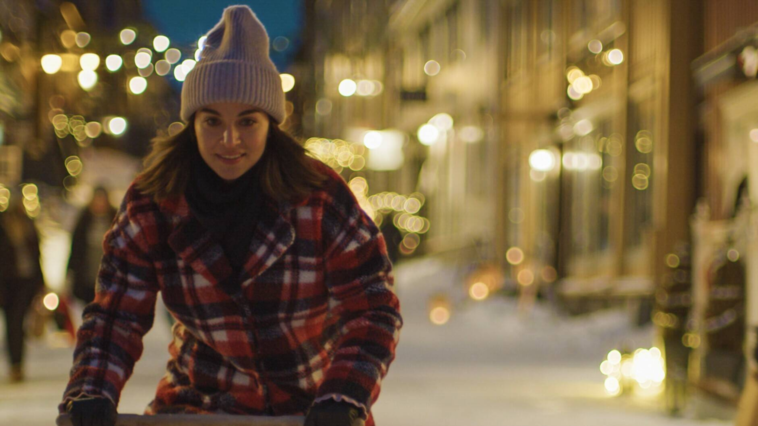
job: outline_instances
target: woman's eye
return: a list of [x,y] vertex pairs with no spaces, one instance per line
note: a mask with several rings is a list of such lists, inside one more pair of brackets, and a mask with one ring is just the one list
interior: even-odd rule
[[213,117],[210,117],[204,120],[204,121],[206,125],[211,126],[215,126],[220,123],[218,119]]
[[256,122],[255,120],[250,118],[246,118],[246,119],[241,120],[241,125],[246,126],[252,126],[256,124]]

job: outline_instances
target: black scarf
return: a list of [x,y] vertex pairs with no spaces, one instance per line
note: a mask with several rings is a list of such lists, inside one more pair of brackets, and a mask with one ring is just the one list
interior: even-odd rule
[[214,234],[218,240],[231,264],[235,277],[239,275],[248,253],[251,242],[261,216],[262,201],[263,194],[256,176],[256,165],[234,181],[228,182],[219,177],[205,162],[196,150],[193,157],[190,178],[185,194],[191,211],[201,224]]

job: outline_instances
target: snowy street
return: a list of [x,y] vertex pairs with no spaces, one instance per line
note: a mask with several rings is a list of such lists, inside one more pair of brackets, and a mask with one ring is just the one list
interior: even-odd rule
[[[464,301],[455,306],[450,321],[442,326],[435,326],[427,319],[427,303],[429,295],[456,291],[455,275],[431,259],[403,264],[397,270],[397,287],[406,321],[395,363],[391,367],[379,400],[373,409],[379,426],[414,426],[591,425],[694,425],[711,426],[732,424],[725,420],[695,420],[685,412],[684,418],[673,419],[664,414],[660,397],[644,397],[633,395],[607,396],[598,366],[608,352],[623,342],[641,347],[652,347],[652,328],[635,329],[630,325],[628,313],[621,311],[603,312],[580,318],[565,318],[554,315],[548,307],[537,305],[527,318],[518,319],[515,300],[495,298],[482,302]],[[52,348],[49,342],[38,341],[28,344],[28,381],[19,385],[8,385],[5,362],[0,372],[0,424],[19,426],[49,426],[53,424],[59,399],[64,389],[71,360],[71,348]],[[140,413],[151,398],[167,359],[168,327],[165,315],[158,313],[154,327],[145,340],[146,350],[123,394],[119,412]]]

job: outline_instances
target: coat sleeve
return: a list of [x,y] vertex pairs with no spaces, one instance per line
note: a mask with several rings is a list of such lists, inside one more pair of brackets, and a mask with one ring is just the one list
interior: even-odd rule
[[157,292],[156,276],[153,264],[149,258],[149,233],[155,229],[140,223],[149,220],[136,220],[152,201],[146,197],[137,195],[133,186],[127,193],[115,221],[105,237],[103,244],[104,252],[97,280],[95,300],[85,308],[82,324],[78,331],[73,366],[70,373],[70,379],[58,410],[63,412],[68,401],[84,396],[104,396],[118,405],[121,390],[132,373],[135,362],[140,358],[143,350],[142,337],[152,328]]
[[338,176],[334,176],[334,181],[329,183],[336,189],[329,191],[331,198],[325,204],[322,220],[322,236],[326,245],[326,283],[332,298],[337,303],[331,308],[333,314],[337,316],[340,334],[330,366],[316,396],[316,401],[330,398],[358,403],[367,413],[378,396],[381,382],[394,358],[402,321],[398,299],[393,289],[394,282],[384,240],[374,223],[360,207],[345,182]]

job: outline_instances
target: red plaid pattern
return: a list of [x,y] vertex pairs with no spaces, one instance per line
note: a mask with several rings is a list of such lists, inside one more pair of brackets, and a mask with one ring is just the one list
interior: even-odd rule
[[369,410],[379,394],[380,383],[393,359],[402,322],[384,239],[369,217],[361,210],[345,182],[329,168],[321,168],[329,176],[325,186],[297,205],[268,202],[253,239],[249,256],[239,277],[235,277],[219,243],[191,214],[184,196],[157,203],[142,194],[132,185],[104,242],[105,253],[99,275],[96,300],[86,308],[74,355],[74,365],[62,405],[80,395],[103,395],[117,403],[122,389],[142,351],[142,337],[152,327],[157,293],[177,320],[169,348],[171,360],[146,413],[223,413],[261,415],[303,415],[316,397],[343,396],[362,405],[370,425],[374,423]]

